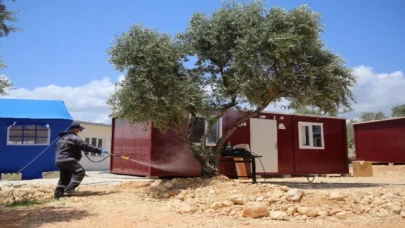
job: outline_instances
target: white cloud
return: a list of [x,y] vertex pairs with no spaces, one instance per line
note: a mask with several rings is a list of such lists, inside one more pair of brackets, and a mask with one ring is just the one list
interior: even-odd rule
[[[59,99],[64,100],[68,108],[74,119],[96,122],[107,123],[112,123],[109,117],[110,111],[106,103],[106,101],[115,90],[115,81],[124,79],[122,75],[116,79],[112,79],[107,77],[91,81],[83,86],[73,87],[63,87],[53,84],[29,90],[24,88],[19,88],[9,91],[9,98],[16,98],[43,99]],[[361,112],[365,112],[384,111],[388,117],[391,113],[391,107],[400,104],[405,104],[404,87],[405,89],[405,77],[403,72],[397,71],[390,73],[376,73],[372,68],[361,65],[353,69],[358,79],[356,86],[352,90],[355,96],[357,103],[352,104],[355,111],[342,115],[347,118],[358,118]],[[293,112],[290,110],[284,110],[277,106],[271,105],[265,110],[281,112]],[[275,105],[288,104],[286,100]]]
[[[361,65],[352,69],[357,78],[357,83],[352,89],[356,102],[352,104],[353,111],[340,116],[347,118],[358,118],[361,112],[376,112],[380,111],[384,112],[387,116],[391,116],[391,108],[396,105],[405,104],[404,87],[405,89],[405,76],[403,72],[397,71],[390,73],[380,73],[374,72],[373,68]],[[278,111],[285,111],[272,107],[268,107],[267,110]],[[284,101],[280,104],[288,104],[288,101]]]
[[[106,103],[106,101],[115,90],[115,84],[116,80],[112,80],[105,76],[104,78],[91,81],[85,85],[76,87],[66,86],[64,87],[52,84],[47,86],[40,87],[30,90],[23,88],[17,88],[10,91],[8,98],[35,99],[54,99],[63,100],[72,116],[76,120],[80,120],[103,123],[111,123],[111,119],[107,116],[110,114],[110,110]],[[120,76],[117,80],[121,80],[124,76]]]

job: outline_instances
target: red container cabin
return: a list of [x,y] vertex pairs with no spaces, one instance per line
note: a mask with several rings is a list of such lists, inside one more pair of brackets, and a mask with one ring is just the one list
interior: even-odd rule
[[353,124],[355,141],[355,151],[357,160],[368,161],[378,163],[405,163],[405,117],[398,118],[394,118],[383,120],[364,122]]
[[[240,125],[228,140],[232,145],[241,144],[248,144],[252,153],[264,156],[260,159],[264,167],[256,159],[257,175],[298,175],[321,174],[345,174],[349,173],[348,162],[346,127],[345,119],[329,117],[322,117],[264,112]],[[118,119],[113,119],[112,126],[112,153],[124,155],[140,161],[140,164],[118,158],[112,156],[110,169],[111,173],[145,176],[200,176],[201,168],[199,164],[193,157],[187,145],[183,142],[172,132],[165,134],[154,128],[152,124],[145,127],[139,123],[131,127],[129,123]],[[207,140],[207,146],[213,146],[222,134],[227,131],[242,113],[234,110],[227,112],[217,123]],[[219,168],[221,173],[230,177],[237,177],[235,164],[221,162]],[[206,122],[201,119],[196,122],[193,132],[197,140],[206,126]],[[154,163],[162,164],[155,166],[149,165]],[[225,160],[230,158],[221,158]]]

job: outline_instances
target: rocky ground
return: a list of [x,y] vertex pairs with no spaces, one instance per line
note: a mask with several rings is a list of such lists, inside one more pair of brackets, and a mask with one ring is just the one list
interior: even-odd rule
[[253,184],[248,181],[232,180],[222,176],[211,180],[196,178],[185,179],[132,181],[119,184],[104,183],[81,186],[76,196],[64,198],[58,201],[52,200],[53,184],[45,183],[28,184],[20,183],[13,185],[12,182],[1,185],[0,196],[0,227],[126,227],[130,226],[141,227],[296,227],[304,228],[309,227],[405,227],[405,166],[374,166],[374,178],[339,177],[319,178],[310,184],[305,178],[277,178],[261,180],[259,184]]

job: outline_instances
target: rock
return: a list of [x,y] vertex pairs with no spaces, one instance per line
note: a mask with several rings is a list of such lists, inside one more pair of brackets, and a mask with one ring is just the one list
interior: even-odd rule
[[179,208],[178,212],[181,213],[195,213],[197,211],[196,208],[195,208],[188,204],[184,204]]
[[341,201],[345,200],[345,196],[338,192],[331,192],[329,196],[330,199],[332,200],[336,200]]
[[170,194],[169,193],[165,193],[161,196],[163,196],[163,198],[169,198],[170,196]]
[[285,195],[287,201],[291,201],[295,202],[300,201],[303,195],[303,192],[297,189],[293,189],[289,190],[286,194],[285,192]]
[[302,220],[307,220],[308,218],[308,216],[304,215],[303,215],[299,218]]
[[222,204],[223,205],[227,207],[232,206],[235,204],[231,201],[227,200],[225,201],[223,201]]
[[372,203],[373,206],[380,206],[386,203],[385,202],[385,201],[380,198],[377,197],[377,199],[376,197]]
[[329,215],[330,214],[326,211],[318,211],[318,216],[323,217],[325,217]]
[[391,199],[396,197],[396,195],[394,193],[390,192],[386,193],[381,196],[381,199]]
[[345,218],[347,215],[348,214],[344,211],[342,211],[338,213],[335,215],[339,218]]
[[224,207],[224,205],[220,202],[215,202],[211,204],[210,208],[216,210],[217,210]]
[[163,185],[167,188],[172,188],[173,187],[173,183],[170,181],[167,182]]
[[285,220],[285,219],[288,215],[283,211],[274,211],[270,212],[270,218],[274,220]]
[[260,202],[264,200],[264,197],[262,196],[260,196],[256,198],[256,201]]
[[162,181],[163,180],[155,180],[154,182],[149,185],[155,187],[161,185]]
[[405,210],[403,210],[400,215],[401,215],[402,218],[405,218]]
[[272,197],[275,198],[279,198],[283,196],[284,194],[284,192],[280,189],[278,188],[274,190],[272,194]]
[[269,212],[267,207],[266,204],[259,202],[249,202],[245,204],[243,208],[242,215],[244,217],[257,218],[264,217],[269,215]]
[[244,205],[246,201],[245,197],[244,199],[242,195],[235,195],[230,198],[230,199],[233,203],[241,205]]
[[399,214],[401,213],[402,207],[397,205],[391,205],[393,206],[389,207],[389,209],[392,213]]
[[209,194],[215,194],[217,192],[215,190],[211,189],[209,190]]
[[211,214],[215,213],[215,210],[211,209],[207,209],[206,211],[205,209],[205,212]]
[[388,210],[382,208],[381,207],[377,213],[375,213],[376,216],[381,217],[385,217],[389,215],[389,214]]
[[285,192],[287,192],[291,189],[286,186],[281,186],[280,189]]
[[295,215],[293,214],[297,213],[297,208],[295,207],[289,207],[287,210],[287,214],[290,215]]
[[332,215],[330,216],[335,215],[339,213],[343,211],[339,209],[334,209],[329,211],[329,215]]
[[299,207],[298,206],[297,211],[300,215],[305,215],[309,212],[310,208],[306,207]]

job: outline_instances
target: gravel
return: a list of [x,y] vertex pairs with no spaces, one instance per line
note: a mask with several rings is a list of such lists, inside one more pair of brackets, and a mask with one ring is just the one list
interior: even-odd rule
[[[58,201],[50,200],[56,179],[0,183],[0,220],[3,227],[126,227],[130,224],[139,227],[295,227],[346,227],[350,226],[363,227],[405,227],[405,181],[403,177],[405,166],[374,166],[374,177],[361,178],[343,177],[318,178],[314,183],[310,183],[304,178],[273,178],[259,184],[252,184],[246,181],[232,180],[222,176],[209,180],[198,178],[191,178],[167,180],[150,180],[143,178],[113,175],[104,173],[89,173],[76,196],[63,198]],[[41,204],[14,208],[5,205],[25,200],[35,200]]]

